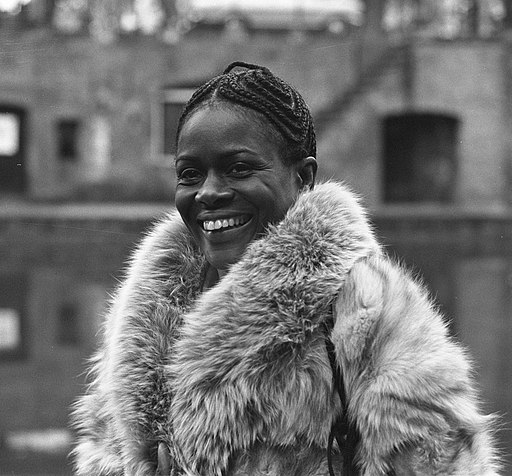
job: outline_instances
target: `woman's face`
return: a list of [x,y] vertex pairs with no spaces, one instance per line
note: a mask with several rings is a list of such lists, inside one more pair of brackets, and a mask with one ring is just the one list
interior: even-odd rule
[[178,211],[211,265],[220,272],[239,259],[249,243],[264,231],[268,224],[280,221],[294,201],[302,184],[300,173],[301,162],[288,165],[283,162],[278,141],[256,120],[251,120],[251,114],[243,114],[235,107],[219,104],[195,110],[186,120],[179,135],[176,158],[177,185],[175,198]]

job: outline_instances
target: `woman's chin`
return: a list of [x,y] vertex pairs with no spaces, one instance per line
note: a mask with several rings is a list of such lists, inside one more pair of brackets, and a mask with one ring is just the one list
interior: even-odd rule
[[255,220],[251,219],[249,222],[240,227],[234,229],[223,231],[214,231],[212,232],[201,230],[199,239],[201,248],[211,266],[220,271],[226,270],[233,264],[240,260],[249,245],[257,236],[257,232],[255,224]]

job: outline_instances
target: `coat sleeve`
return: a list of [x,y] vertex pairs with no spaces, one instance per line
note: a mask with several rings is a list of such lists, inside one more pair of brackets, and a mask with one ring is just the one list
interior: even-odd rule
[[360,436],[356,459],[364,476],[390,474],[397,475],[444,475],[489,476],[498,474],[498,466],[492,440],[493,417],[485,416],[480,412],[468,358],[464,349],[449,336],[445,322],[433,305],[424,289],[402,268],[383,256],[372,256],[356,263],[350,272],[335,304],[335,323],[332,334],[338,362],[343,373],[348,404],[349,419],[355,424]]

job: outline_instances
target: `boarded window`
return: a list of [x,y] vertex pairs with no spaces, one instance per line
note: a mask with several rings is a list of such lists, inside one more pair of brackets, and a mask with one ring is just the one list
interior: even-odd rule
[[163,128],[162,132],[163,150],[164,155],[175,155],[176,151],[175,146],[175,132],[177,129],[179,118],[183,109],[183,104],[171,102],[165,102],[163,105]]
[[57,341],[60,345],[71,346],[76,346],[79,342],[79,320],[80,318],[78,306],[71,303],[66,303],[61,306],[58,314],[57,337]]
[[78,144],[79,136],[79,127],[80,125],[78,120],[66,119],[58,120],[57,127],[57,140],[58,142],[57,147],[59,160],[66,162],[76,162],[79,158],[79,148]]
[[453,199],[456,182],[457,162],[457,139],[459,122],[455,117],[447,115],[430,113],[408,113],[385,117],[383,129],[384,179],[384,198],[386,202],[420,202],[424,201],[449,203]]
[[153,110],[152,125],[152,146],[154,161],[169,163],[175,154],[175,138],[179,119],[183,110],[184,106],[196,88],[185,88],[177,87],[167,89],[162,92],[156,105]]

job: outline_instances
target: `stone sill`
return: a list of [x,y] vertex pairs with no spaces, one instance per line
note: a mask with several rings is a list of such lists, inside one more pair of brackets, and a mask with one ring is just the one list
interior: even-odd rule
[[376,207],[370,210],[370,216],[380,220],[386,219],[397,220],[427,220],[425,219],[446,221],[451,220],[488,220],[507,221],[512,220],[512,207],[508,207],[504,205],[496,204],[485,206],[462,206],[429,204],[395,204]]
[[[109,219],[118,220],[150,220],[174,209],[172,204],[158,203],[144,203],[138,202],[128,203],[52,203],[9,202],[0,204],[0,220],[31,218],[45,220],[51,219],[60,220],[105,220]],[[438,220],[442,221],[459,220],[479,220],[512,221],[512,208],[504,205],[493,205],[481,207],[464,207],[447,205],[447,206],[431,204],[398,204],[381,206],[369,209],[369,215],[371,219],[382,220]]]
[[[157,203],[118,203],[56,204],[24,203],[5,203],[0,205],[0,240],[12,242],[23,241],[73,242],[119,240],[123,234],[126,239],[137,241],[141,238],[141,233],[153,222],[174,208],[171,204]],[[386,244],[397,244],[429,246],[434,244],[458,247],[470,250],[478,249],[497,250],[503,253],[512,254],[512,209],[500,206],[481,207],[477,208],[430,205],[408,205],[384,205],[369,211],[369,218],[374,225],[378,236]]]

